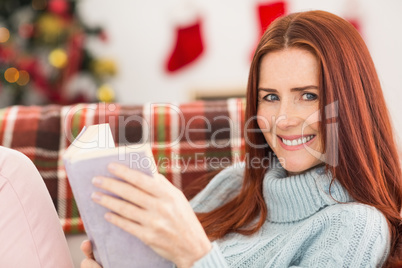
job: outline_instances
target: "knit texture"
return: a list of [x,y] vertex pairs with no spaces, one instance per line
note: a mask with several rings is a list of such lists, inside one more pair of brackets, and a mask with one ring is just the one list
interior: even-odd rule
[[[213,242],[212,250],[205,256],[196,262],[193,267],[321,267],[381,267],[389,253],[390,244],[389,231],[386,219],[381,212],[370,206],[355,202],[336,179],[330,188],[332,178],[331,174],[326,173],[324,167],[317,167],[299,175],[287,177],[286,172],[275,158],[269,170],[264,177],[263,186],[263,192],[268,211],[268,216],[264,224],[258,232],[249,236],[233,233]],[[231,199],[240,191],[244,169],[244,162],[228,168],[219,173],[207,186],[204,190],[191,200],[191,205],[196,212],[207,212],[222,205]]]

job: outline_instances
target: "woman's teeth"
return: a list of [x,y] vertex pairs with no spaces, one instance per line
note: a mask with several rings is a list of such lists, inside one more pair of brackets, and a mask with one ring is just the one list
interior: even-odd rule
[[313,138],[314,138],[315,135],[311,135],[309,136],[297,139],[292,140],[288,140],[281,138],[284,144],[288,145],[289,146],[295,146],[303,144],[309,141]]

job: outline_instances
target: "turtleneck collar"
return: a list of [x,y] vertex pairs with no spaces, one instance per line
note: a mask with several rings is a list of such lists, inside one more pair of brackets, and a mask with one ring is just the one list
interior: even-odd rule
[[311,169],[301,174],[291,176],[287,176],[286,170],[280,164],[276,157],[274,158],[269,169],[265,175],[263,185],[263,191],[264,197],[268,210],[268,215],[267,220],[274,222],[292,222],[301,220],[307,218],[317,212],[324,207],[341,202],[351,202],[353,200],[341,184],[335,179],[331,187],[331,195],[329,195],[330,185],[332,178],[331,174],[325,172],[325,167],[322,166]]

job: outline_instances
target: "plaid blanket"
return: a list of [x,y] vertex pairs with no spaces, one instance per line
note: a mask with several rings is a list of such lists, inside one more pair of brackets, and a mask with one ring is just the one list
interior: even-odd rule
[[244,143],[243,130],[245,103],[244,99],[231,99],[224,101],[201,101],[182,104],[151,103],[140,106],[127,106],[116,104],[81,104],[70,106],[49,105],[45,106],[16,106],[0,109],[0,145],[18,150],[28,156],[36,166],[44,180],[55,206],[65,233],[80,233],[85,231],[65,173],[62,157],[65,150],[79,133],[83,126],[101,123],[109,123],[117,145],[130,144],[141,142],[150,142],[159,171],[163,174],[177,187],[182,189],[195,178],[217,169],[221,169],[244,158]]

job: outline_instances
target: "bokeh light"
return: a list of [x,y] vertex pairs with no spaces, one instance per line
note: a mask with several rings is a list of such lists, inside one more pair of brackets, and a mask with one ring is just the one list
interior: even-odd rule
[[4,27],[1,27],[0,30],[0,43],[4,43],[8,41],[10,37],[10,33],[8,29]]
[[30,76],[28,72],[24,70],[20,70],[22,71],[19,71],[19,77],[16,83],[21,86],[24,86],[29,83],[30,79]]
[[28,23],[25,23],[21,25],[18,30],[19,35],[24,38],[28,38],[32,37],[32,36],[34,32],[34,26],[32,24]]
[[57,15],[53,14],[46,13],[39,16],[35,25],[35,35],[40,38],[45,42],[51,44],[55,44],[59,42],[62,35],[68,25],[66,21],[61,17]]
[[61,49],[54,49],[49,55],[49,60],[50,64],[57,68],[62,68],[67,64],[68,58],[66,53],[65,50]]
[[5,71],[4,76],[7,82],[11,83],[15,83],[19,78],[19,72],[16,68],[12,67],[10,68],[9,68]]
[[32,5],[33,9],[38,10],[44,10],[47,6],[47,0],[33,0],[32,3]]
[[113,102],[115,98],[115,95],[113,90],[112,87],[107,84],[103,84],[98,90],[97,93],[97,97],[99,101],[108,103],[109,102]]
[[92,68],[95,73],[99,76],[111,75],[115,75],[117,72],[117,68],[114,60],[108,59],[97,59],[99,60],[95,60],[92,64]]

